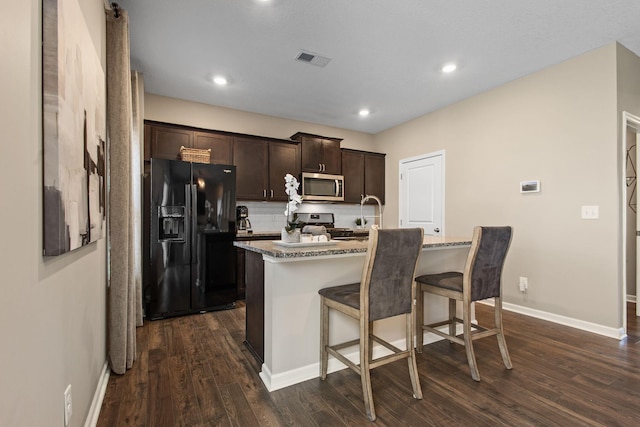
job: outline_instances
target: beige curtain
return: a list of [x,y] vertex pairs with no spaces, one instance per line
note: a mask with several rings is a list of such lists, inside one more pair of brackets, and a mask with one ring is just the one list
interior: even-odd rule
[[124,374],[133,364],[136,354],[136,324],[141,322],[141,307],[139,262],[136,258],[140,240],[136,236],[136,204],[139,208],[139,190],[132,179],[136,170],[139,178],[139,159],[136,164],[132,159],[133,146],[132,129],[133,122],[131,76],[129,57],[129,43],[128,16],[125,10],[119,9],[117,18],[113,11],[107,11],[107,119],[109,141],[108,242],[109,269],[108,310],[108,355],[112,371],[118,374]]
[[136,71],[131,71],[132,98],[132,145],[131,149],[132,169],[131,177],[132,181],[132,207],[134,247],[134,266],[136,305],[136,326],[142,326],[143,322],[142,295],[142,222],[143,201],[142,180],[144,167],[143,164],[143,158],[144,137],[143,133],[144,125],[144,86],[143,73]]

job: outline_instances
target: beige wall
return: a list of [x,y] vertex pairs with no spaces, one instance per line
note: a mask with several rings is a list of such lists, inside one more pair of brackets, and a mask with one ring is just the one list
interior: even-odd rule
[[280,118],[203,104],[145,93],[145,119],[192,126],[207,129],[241,133],[283,139],[287,139],[298,131],[330,137],[344,138],[340,147],[364,150],[371,150],[373,142],[373,135],[365,133],[298,121]]
[[[620,293],[622,280],[618,254],[620,250],[620,199],[619,154],[616,88],[616,44],[611,44],[386,131],[375,136],[376,149],[387,153],[387,203],[384,222],[398,224],[398,165],[401,159],[446,149],[446,234],[451,235],[471,235],[472,226],[508,224],[514,226],[514,237],[504,276],[504,297],[507,302],[613,328],[621,327]],[[541,179],[541,194],[519,194],[519,181]],[[600,205],[600,220],[581,220],[581,205]],[[517,284],[519,275],[529,277],[528,294],[520,294]]]
[[[617,44],[611,44],[376,135],[372,135],[190,102],[146,93],[145,119],[182,124],[205,128],[283,138],[300,131],[344,138],[342,147],[387,152],[385,224],[398,224],[398,166],[401,159],[441,150],[446,150],[446,234],[451,235],[469,235],[475,224],[512,224],[515,228],[515,236],[505,272],[505,300],[514,304],[611,328],[622,327],[622,276],[620,223],[621,213],[620,157],[618,115],[621,104],[630,107],[640,99],[635,90],[627,91],[626,86],[636,84],[640,68],[635,55]],[[519,194],[519,181],[541,179],[542,193],[523,195]],[[600,205],[600,219],[587,221],[580,218],[581,205]],[[517,290],[518,276],[529,277],[529,289],[526,295]]]
[[[473,224],[512,223],[516,233],[505,276],[507,301],[605,325],[619,326],[618,294],[621,281],[618,254],[620,248],[619,153],[617,108],[637,105],[636,94],[628,99],[623,87],[620,104],[616,105],[616,57],[621,61],[619,81],[634,80],[638,72],[637,58],[610,45],[375,136],[356,132],[208,106],[146,94],[146,118],[214,129],[283,138],[300,131],[344,138],[343,147],[387,152],[387,206],[384,220],[397,224],[397,172],[399,159],[446,148],[447,156],[447,233],[468,235]],[[4,37],[11,33],[11,43],[0,43],[0,56],[6,59],[0,67],[0,133],[3,137],[3,154],[0,158],[0,184],[3,208],[0,212],[4,243],[1,255],[0,365],[4,368],[0,385],[0,426],[63,425],[63,390],[72,383],[74,414],[70,426],[83,425],[105,358],[105,239],[58,258],[42,258],[41,51],[41,1],[7,2],[0,17]],[[101,0],[78,0],[97,50],[104,63],[104,18]],[[517,192],[518,182],[525,179],[542,179],[542,194],[522,196]],[[579,220],[581,204],[600,204],[600,221]],[[530,290],[525,297],[516,291],[517,275],[529,276]]]
[[[0,45],[0,55],[3,59],[0,68],[0,130],[3,152],[0,161],[2,245],[0,260],[0,302],[0,365],[3,369],[0,384],[0,426],[63,426],[63,392],[68,384],[73,384],[73,412],[71,426],[83,426],[105,359],[105,239],[68,254],[50,259],[42,258],[42,239],[41,48],[41,1],[30,0],[5,3],[0,18],[3,39]],[[98,53],[104,62],[104,40],[105,26],[102,0],[80,0],[81,7]]]

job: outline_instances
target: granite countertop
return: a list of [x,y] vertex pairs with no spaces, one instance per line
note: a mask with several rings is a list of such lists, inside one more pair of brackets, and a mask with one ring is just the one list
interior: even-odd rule
[[[310,257],[365,253],[368,245],[367,241],[350,240],[346,241],[330,241],[331,245],[326,243],[322,244],[296,247],[286,247],[275,244],[274,241],[261,240],[263,241],[238,241],[234,242],[234,246],[250,251],[276,258],[306,258]],[[425,236],[422,250],[452,247],[458,247],[470,246],[471,242],[471,238]]]
[[236,235],[236,237],[242,239],[246,239],[266,237],[273,237],[275,238],[280,236],[281,232],[279,231],[254,231],[250,233],[249,233],[245,231],[238,231]]
[[[251,240],[252,238],[257,239],[269,237],[273,237],[275,240],[280,237],[282,231],[278,230],[269,230],[265,231],[254,231],[250,233],[243,231],[237,231],[236,237],[240,240]],[[369,229],[351,229],[354,236],[369,235]]]

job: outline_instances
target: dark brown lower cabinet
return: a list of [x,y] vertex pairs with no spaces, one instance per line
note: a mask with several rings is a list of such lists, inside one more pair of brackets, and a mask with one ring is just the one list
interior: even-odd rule
[[245,343],[247,347],[260,362],[264,362],[264,263],[262,254],[250,251],[245,251],[245,269],[246,289],[245,293],[246,313],[246,338]]
[[245,250],[240,248],[236,248],[236,278],[238,299],[245,299],[246,284],[245,279]]
[[[245,272],[246,270],[245,266],[246,262],[245,250],[240,248],[236,247],[236,271],[237,289],[238,299],[245,299],[246,285],[246,276]],[[250,234],[243,234],[236,237],[236,241],[246,241],[269,240],[276,240],[280,238],[280,235],[276,233],[261,233],[256,235]]]

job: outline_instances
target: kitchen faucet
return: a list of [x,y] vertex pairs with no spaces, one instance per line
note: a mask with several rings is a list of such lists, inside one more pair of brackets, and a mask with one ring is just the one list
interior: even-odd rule
[[381,230],[383,226],[383,222],[382,205],[381,201],[377,196],[373,195],[364,195],[361,199],[361,220],[362,218],[361,224],[365,224],[363,213],[363,206],[366,201],[370,199],[372,199],[376,201],[378,205],[379,209],[379,222],[378,226]]

